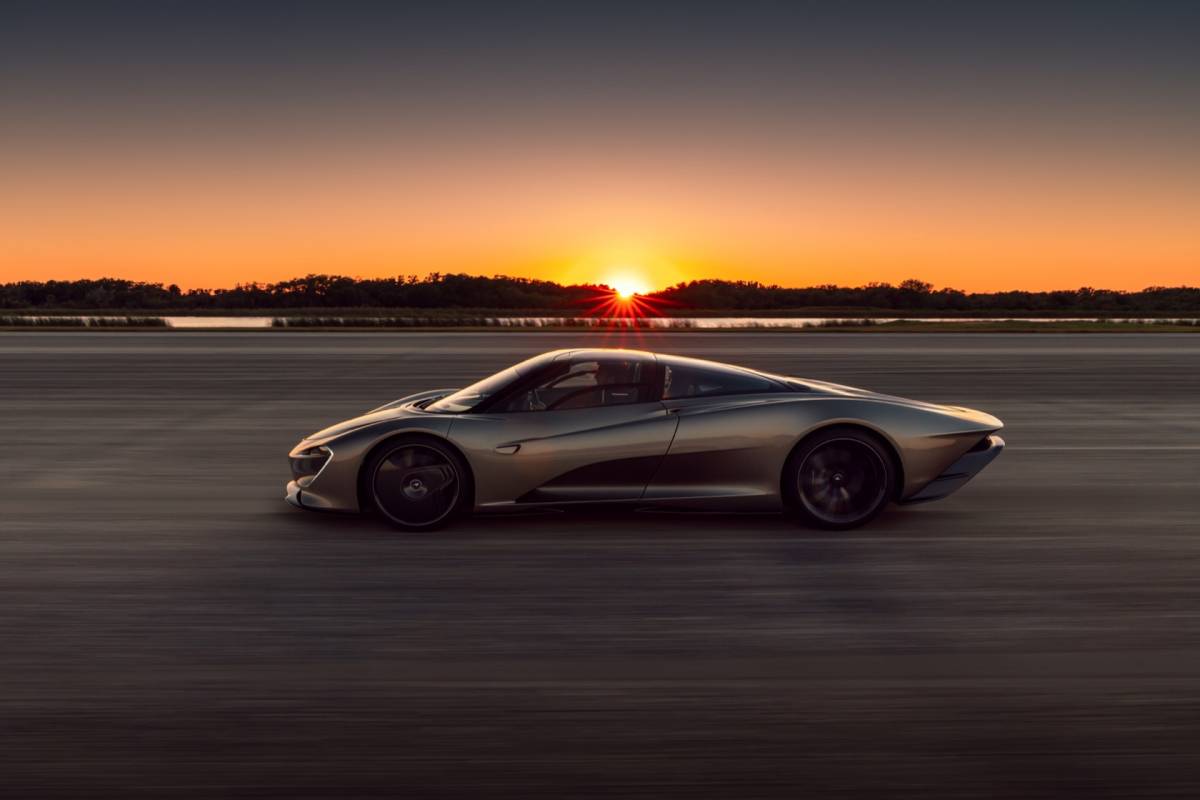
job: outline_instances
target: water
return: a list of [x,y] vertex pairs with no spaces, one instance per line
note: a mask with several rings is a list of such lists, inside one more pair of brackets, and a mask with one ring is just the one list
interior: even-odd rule
[[[644,317],[636,320],[637,327],[669,329],[758,329],[818,327],[841,323],[852,325],[862,323],[861,317]],[[632,325],[634,320],[627,318],[586,318],[561,316],[527,317],[472,317],[466,315],[458,319],[447,319],[446,325],[451,327],[462,325],[533,328],[567,326],[608,327],[614,325]],[[162,318],[171,329],[258,329],[271,328],[275,317],[269,316],[166,316]],[[882,317],[871,320],[878,324],[900,321],[935,323],[990,323],[1016,321],[1028,323],[1093,322],[1097,317],[1041,318],[989,317],[985,318],[919,317],[914,318]],[[1177,322],[1194,325],[1200,322],[1196,317],[1163,319],[1139,318],[1113,318],[1111,322]],[[63,315],[63,319],[120,319],[105,315]],[[361,317],[332,317],[326,318],[350,322]],[[415,313],[412,318],[426,319]]]
[[225,317],[182,316],[169,316],[164,318],[169,327],[183,329],[238,328],[269,328],[272,324],[274,317],[249,317],[245,316]]
[[[672,317],[645,317],[636,319],[637,326],[645,328],[742,329],[761,329],[818,327],[840,323],[850,324],[861,323],[862,317]],[[604,327],[612,325],[632,325],[634,321],[627,318],[548,317],[479,317],[479,324],[500,327],[533,328],[584,325],[590,327]],[[217,317],[172,316],[164,317],[169,327],[184,329],[223,328],[268,328],[272,326],[273,317]],[[1012,317],[994,317],[968,319],[941,317],[906,318],[915,322],[969,322],[990,323],[1012,321]],[[1019,321],[1036,323],[1073,322],[1093,322],[1096,317],[1075,317],[1071,318],[1045,318],[1023,319]],[[1137,318],[1114,319],[1115,322],[1151,322],[1156,320]],[[900,321],[902,318],[874,318],[877,324]],[[1181,321],[1196,325],[1196,318],[1188,318]],[[448,319],[447,325],[459,324]],[[354,317],[343,317],[347,321],[353,321]]]

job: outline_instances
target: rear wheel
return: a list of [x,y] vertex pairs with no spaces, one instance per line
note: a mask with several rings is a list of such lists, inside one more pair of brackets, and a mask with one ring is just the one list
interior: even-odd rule
[[805,524],[823,529],[845,530],[865,524],[880,513],[894,495],[896,471],[889,453],[875,435],[855,428],[833,428],[815,435],[801,445],[788,460],[782,480],[783,495],[789,509]]
[[366,487],[377,513],[397,528],[414,531],[440,528],[463,511],[469,496],[469,470],[456,451],[430,438],[396,439],[385,445],[372,456],[365,471]]

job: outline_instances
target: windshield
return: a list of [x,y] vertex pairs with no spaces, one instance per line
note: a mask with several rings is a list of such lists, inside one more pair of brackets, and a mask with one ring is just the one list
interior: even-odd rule
[[463,413],[472,409],[501,390],[520,376],[515,368],[510,367],[443,398],[426,407],[426,411],[445,413]]

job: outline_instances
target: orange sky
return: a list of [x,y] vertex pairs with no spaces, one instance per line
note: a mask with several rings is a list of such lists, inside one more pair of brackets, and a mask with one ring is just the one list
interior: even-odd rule
[[[735,5],[708,8],[684,32],[670,15],[628,21],[607,11],[582,21],[538,12],[526,18],[451,15],[386,19],[299,19],[291,38],[280,36],[275,12],[230,21],[173,5],[157,17],[83,19],[73,33],[35,18],[5,43],[15,79],[0,90],[0,281],[111,276],[200,287],[285,279],[316,271],[366,277],[456,271],[590,282],[624,278],[651,290],[691,278],[749,279],[792,286],[920,279],[969,291],[1200,284],[1200,123],[1193,111],[1195,49],[1179,21],[1134,15],[1081,31],[1076,14],[1039,16],[1039,29],[1003,9],[935,13],[945,29],[931,40],[885,3],[868,19],[824,11],[793,15],[785,5],[739,20]],[[993,31],[987,42],[960,36],[955,28]],[[749,26],[730,39],[730,24]]]
[[49,153],[11,166],[0,189],[0,280],[113,276],[209,287],[288,278],[314,271],[369,276],[450,271],[515,274],[567,282],[604,280],[623,272],[654,288],[693,278],[751,279],[790,285],[829,283],[850,285],[915,277],[968,290],[1094,286],[1126,289],[1200,282],[1200,169],[1181,174],[1150,163],[1099,163],[1106,155],[1064,163],[997,151],[976,160],[970,154],[900,151],[859,142],[803,154],[733,146],[729,152],[680,152],[666,143],[642,145],[638,150],[595,153],[588,148],[512,149],[502,155],[443,146],[396,153],[385,148],[313,153],[303,148],[266,153],[89,151],[87,156]]

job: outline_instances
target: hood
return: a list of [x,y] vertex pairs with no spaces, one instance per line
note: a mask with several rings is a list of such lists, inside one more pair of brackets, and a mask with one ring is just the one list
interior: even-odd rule
[[384,409],[375,411],[334,424],[305,437],[305,441],[311,441],[328,440],[353,431],[386,421],[394,420],[399,417],[414,415],[414,410],[402,407],[385,407]]
[[306,437],[304,441],[326,440],[379,423],[403,417],[421,414],[420,410],[412,406],[423,400],[432,400],[454,392],[454,389],[436,389],[409,395],[376,408],[364,414],[332,425]]

